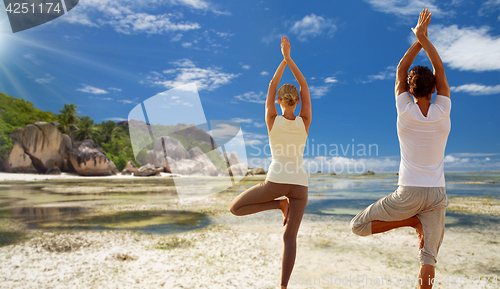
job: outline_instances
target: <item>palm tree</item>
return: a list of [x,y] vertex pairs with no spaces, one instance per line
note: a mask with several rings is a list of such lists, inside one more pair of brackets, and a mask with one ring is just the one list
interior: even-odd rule
[[57,116],[56,119],[58,123],[57,127],[58,129],[61,133],[70,134],[70,132],[69,128],[71,124],[69,124],[68,119],[68,115],[62,114],[61,114]]
[[109,120],[106,122],[103,121],[100,125],[100,128],[101,134],[104,138],[104,142],[107,143],[112,139],[116,130],[116,123],[113,121]]
[[67,115],[68,119],[68,122],[72,124],[76,124],[78,119],[77,114],[80,112],[76,110],[77,106],[74,104],[64,104],[64,109],[59,111],[61,113],[59,114]]
[[79,140],[82,141],[88,139],[94,140],[94,144],[98,142],[99,134],[99,132],[92,119],[88,116],[84,116],[86,117],[80,117],[80,121],[78,124],[79,129],[75,132],[75,140]]
[[66,134],[71,136],[72,132],[78,129],[76,126],[78,119],[77,113],[79,113],[80,112],[76,110],[77,106],[73,104],[64,104],[64,109],[63,109],[59,111],[60,113],[57,117],[57,122],[59,123],[58,127],[59,131]]

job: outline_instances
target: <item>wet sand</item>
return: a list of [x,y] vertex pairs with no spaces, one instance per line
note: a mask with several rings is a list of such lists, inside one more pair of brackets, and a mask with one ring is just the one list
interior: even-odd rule
[[[276,288],[279,280],[282,244],[279,212],[267,212],[262,214],[243,218],[228,216],[219,217],[207,228],[173,235],[143,234],[126,231],[97,231],[40,233],[23,243],[0,248],[1,269],[0,278],[1,288],[66,288],[71,287],[94,288],[256,288]],[[347,219],[336,217],[321,217],[306,215],[298,237],[298,248],[297,260],[289,288],[375,288],[367,285],[335,285],[336,279],[369,278],[374,280],[381,277],[405,280],[416,277],[418,268],[416,235],[409,229],[400,229],[392,232],[364,238],[355,236],[349,231]],[[452,228],[447,230],[437,266],[438,278],[463,275],[475,278],[489,274],[498,275],[500,255],[498,248],[500,239],[500,230],[486,230]],[[468,285],[458,288],[499,288],[491,283],[485,287]],[[381,286],[376,288],[415,288],[411,286]],[[438,288],[457,288],[457,286],[442,284]],[[314,282],[317,286],[302,285]]]
[[[11,244],[0,247],[0,288],[254,288],[279,288],[283,231],[281,214],[278,210],[242,217],[231,216],[226,206],[241,190],[260,181],[262,177],[253,177],[230,190],[182,205],[171,200],[153,201],[138,199],[133,202],[110,202],[102,200],[84,202],[85,207],[90,202],[101,205],[94,213],[94,219],[85,224],[96,227],[112,213],[127,211],[190,212],[204,217],[200,226],[168,234],[146,233],[124,229],[132,226],[130,216],[95,230],[84,229],[78,230],[68,229],[68,222],[65,218],[33,228],[15,219],[2,219],[0,231],[20,234],[11,236]],[[306,213],[299,232],[297,259],[289,288],[416,288],[410,284],[418,273],[418,240],[412,228],[404,228],[369,237],[358,237],[349,230],[350,212],[334,214]],[[499,284],[485,283],[486,275],[500,275],[500,227],[497,216],[454,213],[450,211],[444,240],[440,251],[436,268],[439,284],[436,288],[499,288]],[[158,220],[156,215],[143,214],[146,223],[154,224]],[[491,206],[491,202],[478,202],[475,206],[480,211]],[[460,274],[466,283],[462,287],[450,282],[458,282]],[[463,200],[450,198],[450,204],[460,204]],[[169,222],[168,215],[163,214],[160,221]],[[472,285],[479,276],[483,285]],[[310,196],[311,202],[321,197]],[[102,218],[95,218],[95,214],[101,214]],[[387,279],[394,282],[387,286]],[[43,186],[56,186],[52,183]]]

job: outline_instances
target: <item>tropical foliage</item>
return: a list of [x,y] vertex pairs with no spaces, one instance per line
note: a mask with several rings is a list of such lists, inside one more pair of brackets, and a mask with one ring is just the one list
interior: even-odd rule
[[[128,161],[134,161],[138,167],[146,163],[147,156],[146,149],[152,149],[149,134],[140,139],[144,139],[147,143],[143,145],[136,143],[132,144],[141,148],[146,147],[138,155],[136,160],[133,153],[132,145],[130,140],[129,129],[127,125],[120,125],[110,120],[95,124],[94,120],[87,116],[80,116],[76,105],[72,104],[64,104],[64,108],[57,114],[50,112],[42,111],[33,107],[33,103],[1,93],[0,94],[0,163],[6,158],[12,149],[12,141],[8,135],[17,128],[40,121],[50,122],[55,121],[59,130],[63,133],[70,135],[76,141],[81,141],[86,139],[90,139],[100,146],[107,156],[115,165],[120,172],[123,169]],[[215,151],[211,151],[211,145],[205,142],[196,141],[193,137],[186,136],[179,133],[173,133],[175,126],[155,126],[155,135],[170,135],[179,141],[187,150],[197,146],[203,151],[207,153],[207,155],[219,169],[226,168],[225,162],[219,157]],[[180,124],[182,129],[189,126]]]
[[103,151],[115,164],[118,170],[122,170],[128,161],[134,159],[127,126],[121,126],[112,121],[102,122],[99,124],[95,124],[93,119],[88,116],[78,116],[77,105],[71,104],[64,104],[64,108],[57,114],[50,112],[42,111],[34,107],[31,102],[0,93],[0,162],[6,159],[12,148],[12,141],[8,135],[17,128],[40,121],[50,122],[55,121],[59,130],[63,133],[70,135],[76,141],[90,139],[100,146]]

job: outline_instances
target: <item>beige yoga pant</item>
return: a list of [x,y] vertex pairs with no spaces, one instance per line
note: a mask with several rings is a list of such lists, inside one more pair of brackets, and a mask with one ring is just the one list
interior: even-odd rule
[[308,196],[308,187],[300,185],[276,183],[267,180],[248,189],[233,200],[230,205],[230,209],[233,214],[240,216],[251,214],[267,210],[276,209],[280,209],[279,200],[274,200],[285,195],[289,201],[289,210],[288,219],[284,229],[283,242],[284,240],[284,249],[282,262],[281,279],[281,285],[287,286],[290,276],[294,266],[296,255],[296,239],[300,224],[307,204]]
[[435,265],[438,252],[444,236],[445,220],[445,214],[448,203],[445,187],[421,187],[399,186],[397,190],[391,194],[381,199],[369,206],[352,219],[351,224],[352,233],[362,236],[372,235],[371,222],[376,220],[388,222],[405,220],[416,215],[420,220],[422,224],[424,232],[424,246],[419,252],[419,258],[421,265]]

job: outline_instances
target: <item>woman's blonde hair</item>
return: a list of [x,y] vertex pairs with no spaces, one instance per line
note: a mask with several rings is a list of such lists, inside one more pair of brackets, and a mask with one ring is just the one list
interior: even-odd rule
[[292,106],[296,104],[298,102],[299,98],[299,93],[297,89],[294,85],[290,84],[284,84],[279,88],[278,93],[278,97],[281,103],[282,104],[286,106]]

